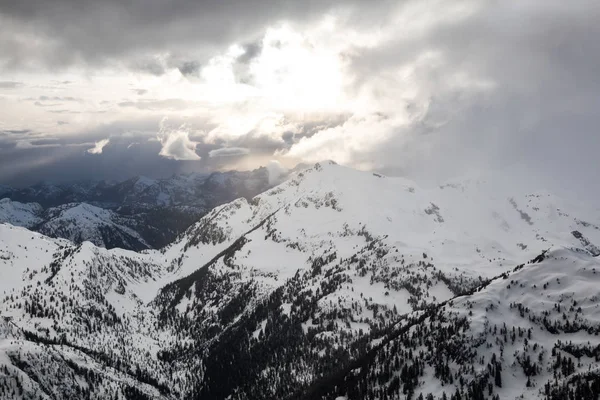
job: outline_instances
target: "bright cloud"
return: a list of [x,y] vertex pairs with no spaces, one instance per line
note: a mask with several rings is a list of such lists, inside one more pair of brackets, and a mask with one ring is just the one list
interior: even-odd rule
[[158,139],[162,145],[159,155],[168,158],[176,160],[200,160],[201,158],[196,152],[197,142],[190,140],[185,124],[177,128],[169,128],[167,119],[162,119]]
[[94,147],[87,150],[88,153],[93,154],[102,154],[104,147],[109,144],[110,140],[110,139],[107,138],[99,141],[95,143]]
[[212,157],[218,157],[239,156],[248,155],[250,152],[250,150],[246,148],[234,147],[226,147],[228,148],[223,148],[212,150],[209,152],[209,156]]
[[[479,168],[495,168],[525,160],[561,182],[571,182],[570,177],[596,169],[594,149],[600,147],[597,116],[600,96],[598,27],[599,9],[592,0],[569,4],[559,0],[482,2],[477,0],[414,0],[368,3],[323,0],[316,9],[297,8],[293,13],[270,2],[239,2],[238,7],[214,8],[207,15],[200,4],[177,16],[149,15],[162,20],[161,31],[141,20],[116,21],[134,33],[118,41],[92,18],[84,21],[95,34],[85,39],[68,34],[82,29],[61,30],[61,14],[51,12],[53,2],[44,2],[45,11],[30,17],[37,23],[19,24],[16,18],[3,18],[0,7],[1,52],[0,65],[12,66],[9,72],[0,71],[0,159],[13,150],[32,151],[43,145],[70,143],[97,143],[89,152],[100,155],[109,135],[116,149],[118,138],[136,131],[127,144],[140,142],[128,155],[150,150],[153,156],[181,160],[203,160],[202,165],[258,167],[275,158],[286,165],[330,159],[349,166],[403,175],[441,180]],[[12,39],[34,38],[16,54],[10,54]],[[592,176],[581,180],[581,190],[588,190],[595,181]],[[38,32],[58,33],[56,39],[36,38]],[[74,13],[69,20],[78,25],[79,8],[65,7]],[[236,29],[230,31],[231,12],[235,12]],[[172,121],[168,128],[159,122],[165,117]],[[113,6],[125,8],[123,0],[115,0]],[[145,15],[149,10],[141,7],[136,15]]]
[[280,183],[281,179],[285,176],[288,170],[277,160],[272,160],[267,163],[266,167],[268,174],[269,184],[273,184],[272,185]]

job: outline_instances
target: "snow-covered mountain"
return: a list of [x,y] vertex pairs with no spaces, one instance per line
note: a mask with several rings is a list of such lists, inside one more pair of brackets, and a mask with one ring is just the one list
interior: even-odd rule
[[51,208],[44,213],[45,221],[37,227],[36,231],[51,237],[67,239],[76,243],[88,241],[97,246],[109,248],[117,247],[135,250],[149,249],[150,245],[144,240],[138,232],[126,226],[127,222],[124,218],[112,211],[104,209],[83,203],[74,203]]
[[161,247],[171,242],[189,226],[212,208],[240,197],[251,197],[271,187],[266,168],[262,168],[252,171],[217,172],[210,174],[189,174],[175,175],[167,179],[157,180],[145,177],[137,177],[118,183],[89,181],[58,185],[44,183],[23,189],[1,188],[0,197],[6,196],[0,204],[0,221],[26,227],[53,237],[65,238],[79,243],[88,240],[99,246],[109,248],[117,247],[134,250]]
[[166,248],[138,253],[118,249],[106,250],[87,243],[76,245],[8,225],[0,225],[0,289],[4,292],[0,307],[0,372],[0,395],[24,398],[267,399],[403,399],[568,398],[597,398],[600,391],[599,350],[600,334],[600,218],[596,212],[544,193],[516,193],[484,180],[426,189],[407,180],[356,171],[327,162],[299,172],[282,184],[247,201],[244,197],[213,209]]
[[29,203],[25,204],[18,202],[14,202],[7,198],[0,199],[0,221],[14,225],[28,228],[32,228],[42,221],[41,214],[42,216],[43,208],[37,203]]
[[[152,248],[136,229],[144,233],[144,214],[138,215],[121,215],[109,209],[105,209],[84,203],[69,203],[59,206],[49,208],[45,210],[37,203],[19,203],[7,198],[0,200],[0,221],[17,226],[21,226],[54,238],[64,238],[76,243],[88,241],[99,247],[110,248],[121,248],[135,250],[140,250]],[[167,225],[163,228],[169,233]]]
[[37,202],[46,208],[75,202],[79,203],[83,202],[106,208],[117,207],[125,205],[131,207],[174,206],[198,207],[208,209],[240,197],[252,197],[270,187],[267,169],[263,167],[252,171],[238,171],[216,172],[208,174],[195,173],[174,175],[165,179],[154,179],[142,176],[134,177],[121,182],[89,181],[61,184],[54,184],[45,182],[24,188],[14,188],[6,187],[0,188],[0,196],[24,203]]

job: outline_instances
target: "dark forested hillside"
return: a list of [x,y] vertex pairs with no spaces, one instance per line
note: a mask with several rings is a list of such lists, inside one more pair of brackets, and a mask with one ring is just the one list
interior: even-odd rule
[[56,185],[46,183],[19,189],[4,187],[0,193],[0,221],[28,228],[52,237],[68,239],[77,243],[88,241],[105,248],[122,248],[136,251],[166,246],[212,208],[240,197],[250,198],[271,187],[265,167],[249,172],[232,171],[223,173],[176,175],[170,178],[158,180],[142,177],[137,177],[118,183],[90,181]]

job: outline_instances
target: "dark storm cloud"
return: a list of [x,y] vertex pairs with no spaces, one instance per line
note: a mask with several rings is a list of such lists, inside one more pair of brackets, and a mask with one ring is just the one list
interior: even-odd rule
[[262,44],[260,41],[247,43],[243,47],[244,53],[237,57],[233,65],[233,72],[235,76],[236,81],[240,83],[252,84],[254,80],[250,72],[250,65],[253,60],[260,56],[262,49]]
[[181,73],[181,74],[185,76],[189,76],[198,75],[199,72],[201,67],[200,63],[196,61],[187,61],[180,63],[177,67]]
[[155,59],[137,59],[130,63],[130,68],[135,71],[141,72],[157,76],[163,75],[165,72],[165,68],[161,60]]
[[56,183],[88,179],[96,179],[121,180],[134,175],[167,176],[178,171],[180,167],[177,162],[165,159],[157,155],[160,146],[156,143],[144,142],[134,148],[128,149],[124,147],[112,145],[105,148],[102,154],[94,155],[86,153],[86,146],[33,147],[26,149],[0,150],[0,158],[7,164],[0,169],[0,181],[6,184],[14,186],[26,186],[42,181],[48,181]]
[[[31,140],[26,147],[15,147],[14,142],[5,144],[0,140],[0,183],[18,187],[34,184],[40,181],[47,181],[57,183],[89,179],[123,180],[136,175],[143,175],[158,178],[170,176],[177,173],[200,172],[208,172],[217,169],[227,168],[229,162],[247,154],[244,149],[219,149],[213,145],[199,144],[196,151],[201,156],[200,160],[187,161],[175,160],[160,156],[161,143],[155,140],[149,140],[155,137],[152,132],[140,131],[128,131],[117,125],[113,125],[87,134],[60,138]],[[94,147],[94,141],[104,140],[109,137],[110,141],[99,154],[90,154],[86,151]],[[147,123],[141,121],[140,128]]]
[[252,42],[243,45],[244,53],[237,58],[236,62],[247,64],[261,53],[262,49],[262,42]]
[[[384,40],[363,47],[359,43],[340,54],[354,83],[349,97],[366,95],[367,118],[358,110],[343,116],[315,117],[310,121],[285,120],[296,129],[275,134],[253,131],[232,139],[214,139],[212,144],[203,143],[203,134],[189,132],[189,140],[198,143],[195,151],[202,159],[184,165],[221,167],[230,157],[209,157],[223,149],[249,149],[250,156],[269,155],[313,140],[300,156],[337,154],[351,165],[372,165],[389,173],[421,178],[443,179],[477,170],[524,163],[541,171],[564,188],[572,188],[590,199],[600,195],[600,182],[596,176],[598,169],[600,89],[600,8],[595,0],[568,2],[556,0],[457,1],[458,7],[473,11],[454,19],[451,2],[415,0],[369,2],[245,0],[107,0],[24,0],[0,2],[0,69],[44,69],[83,64],[93,66],[116,62],[147,74],[160,75],[175,68],[192,80],[208,57],[224,53],[232,42],[243,44],[244,52],[232,64],[237,82],[254,83],[249,66],[262,54],[262,40],[265,27],[282,18],[297,22],[296,31],[302,31],[302,22],[317,20],[334,7],[354,8],[354,12],[344,15],[338,29],[381,31]],[[146,165],[150,171],[173,168],[178,162],[160,158],[161,143],[146,141],[156,134],[159,117],[144,126],[116,124],[60,142],[66,149],[51,150],[57,160],[73,150],[69,168],[93,173],[91,166],[111,159],[115,170],[127,171],[127,160],[116,160],[135,140],[139,158],[133,169]],[[181,110],[190,105],[181,99],[119,99],[114,100],[124,113],[129,109],[152,111]],[[37,166],[35,158],[24,157],[44,149],[16,149],[16,140],[26,140],[27,132],[16,134],[0,133],[0,148],[18,153]],[[84,145],[109,138],[111,144],[91,162]],[[408,4],[406,21],[390,24],[391,8]],[[4,153],[0,154],[0,172],[6,173],[19,163]],[[13,92],[24,84],[3,79],[0,88]],[[60,160],[61,167],[47,170],[60,175],[67,164]],[[194,128],[208,132],[213,128],[200,122]],[[65,108],[47,111],[58,114],[75,112]],[[29,139],[30,146],[50,145]],[[18,176],[33,177],[33,173],[18,172]],[[113,166],[106,165],[107,175],[113,174]],[[137,95],[147,94],[143,89],[134,89]]]
[[[201,69],[201,63],[194,59],[190,59],[190,56],[183,56],[177,53],[173,53],[166,49],[170,52],[159,57],[142,57],[132,60],[129,64],[129,66],[132,70],[156,76],[161,76],[171,69],[178,69],[182,75],[189,77],[198,76]],[[157,51],[161,51],[161,49],[157,49]]]
[[[158,156],[161,146],[157,141],[148,140],[154,138],[158,122],[155,118],[146,120],[124,121],[104,125],[92,130],[58,137],[40,137],[35,132],[24,130],[18,133],[18,137],[11,136],[8,140],[0,134],[0,183],[16,186],[24,186],[44,180],[54,182],[59,182],[83,179],[123,179],[134,175],[167,176],[178,171],[182,167],[178,163]],[[93,148],[96,142],[110,139],[110,143],[104,147],[101,154],[90,154],[86,151]],[[136,146],[128,146],[136,141]]]
[[[348,7],[362,3],[358,1],[341,3],[334,0],[314,0],[283,2],[276,0],[176,0],[167,2],[160,0],[110,0],[106,1],[86,0],[21,0],[0,2],[0,64],[9,69],[27,67],[31,68],[60,67],[78,63],[96,64],[114,60],[130,60],[140,58],[131,66],[153,74],[161,74],[164,66],[161,62],[135,57],[143,54],[194,52],[186,61],[202,62],[207,56],[234,41],[246,42],[257,37],[266,26],[281,19],[300,21],[320,15],[335,7]],[[370,2],[369,7],[375,9],[378,5]]]
[[35,146],[59,145],[64,145],[69,143],[68,139],[67,139],[48,138],[50,139],[43,139],[31,140],[30,143]]

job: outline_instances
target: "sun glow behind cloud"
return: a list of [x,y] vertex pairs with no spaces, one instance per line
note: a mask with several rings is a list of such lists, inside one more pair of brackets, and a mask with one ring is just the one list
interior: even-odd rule
[[[276,143],[284,143],[283,134],[301,134],[305,124],[342,115],[354,116],[348,123],[332,129],[326,127],[313,138],[302,138],[295,146],[278,149],[276,156],[310,160],[325,156],[350,164],[355,158],[353,152],[341,154],[346,149],[361,150],[368,143],[370,147],[387,138],[393,129],[412,122],[427,112],[433,91],[444,92],[429,81],[429,70],[443,69],[444,57],[427,48],[415,59],[410,59],[365,80],[356,70],[361,67],[361,52],[426,34],[433,27],[465,18],[476,9],[470,0],[461,1],[451,6],[431,0],[424,5],[418,2],[409,2],[394,9],[388,25],[355,28],[341,8],[311,23],[299,25],[291,22],[280,22],[266,28],[254,51],[243,43],[233,43],[221,53],[210,58],[199,67],[197,74],[184,75],[180,68],[169,66],[170,54],[157,54],[149,59],[158,66],[137,65],[143,71],[162,71],[158,73],[123,72],[117,65],[89,72],[72,70],[65,74],[72,83],[52,91],[65,91],[86,99],[75,108],[66,109],[55,106],[42,110],[23,103],[20,107],[44,116],[37,128],[55,134],[72,134],[99,124],[105,125],[125,120],[166,117],[187,120],[187,130],[194,131],[195,137],[209,143],[227,146],[242,137],[267,138]],[[201,159],[195,153],[195,140],[190,139],[190,134],[176,129],[165,135],[164,129],[157,127],[163,146],[160,155],[177,159]],[[463,74],[461,80],[454,79],[458,86],[468,86],[475,77]],[[323,135],[340,131],[327,140],[334,147],[321,149]],[[245,74],[239,76],[241,58]],[[436,5],[443,13],[433,11],[432,5]],[[338,140],[347,141],[342,145],[333,145]],[[36,95],[44,91],[29,88]],[[53,120],[59,116],[62,124]]]
[[[370,151],[410,124],[427,114],[433,93],[440,94],[439,81],[430,82],[430,71],[443,68],[444,59],[441,54],[425,49],[419,56],[367,77],[360,74],[362,51],[376,51],[379,46],[425,34],[431,27],[467,16],[469,0],[451,7],[438,4],[449,12],[441,16],[432,14],[430,5],[438,1],[431,0],[428,7],[412,2],[396,9],[389,25],[355,28],[343,12],[329,14],[310,24],[298,25],[286,21],[266,28],[260,40],[252,46],[234,43],[202,64],[196,74],[184,75],[181,69],[167,66],[169,54],[160,54],[151,58],[161,66],[138,66],[147,71],[165,70],[161,73],[124,72],[116,67],[95,71],[83,82],[76,73],[68,80],[76,82],[65,89],[86,99],[75,112],[52,108],[45,111],[60,113],[62,124],[46,122],[43,129],[65,135],[98,124],[105,125],[125,120],[159,119],[170,118],[182,127],[166,129],[163,122],[157,129],[161,146],[160,155],[177,160],[200,160],[195,148],[200,142],[234,148],[247,148],[246,144],[237,142],[246,138],[265,141],[278,145],[273,155],[281,160],[290,159],[290,163],[328,158],[344,163],[365,168],[375,167],[377,163],[359,160],[360,154]],[[306,136],[305,126],[341,117],[349,118],[346,123],[333,127],[325,125]],[[463,74],[463,81],[454,79],[459,90],[475,78]],[[239,156],[252,156],[252,149],[242,152],[228,151]],[[284,135],[294,138],[298,134],[298,139],[285,141]],[[119,136],[127,132],[114,132]]]
[[[301,17],[285,12],[240,32],[241,24],[225,39],[217,34],[210,43],[195,20],[204,14],[167,21],[159,39],[149,40],[156,30],[145,25],[126,38],[128,52],[119,53],[121,43],[97,48],[104,57],[78,49],[87,62],[78,62],[76,57],[60,60],[43,51],[28,55],[27,59],[43,58],[51,67],[34,70],[31,62],[0,76],[0,131],[24,131],[4,135],[5,154],[13,150],[31,153],[75,143],[83,154],[94,143],[110,136],[111,144],[99,157],[85,157],[98,163],[122,146],[132,154],[151,142],[152,155],[196,161],[181,164],[199,164],[203,168],[253,168],[276,158],[288,167],[299,161],[309,162],[327,158],[351,166],[413,177],[420,175],[452,176],[481,163],[482,168],[502,165],[532,154],[540,143],[560,143],[550,149],[555,160],[568,148],[578,161],[594,158],[579,156],[580,151],[594,148],[597,107],[597,60],[590,55],[599,54],[594,34],[598,12],[589,0],[573,5],[551,0],[541,6],[532,0],[493,2],[470,0],[410,0],[373,4],[342,1]],[[537,163],[566,176],[569,169],[545,164],[546,156]],[[175,128],[160,133],[160,121],[167,116]],[[78,42],[57,37],[56,46],[67,44],[77,46]],[[235,18],[246,20],[249,8]],[[585,132],[567,138],[562,132]],[[80,101],[57,101],[72,96]],[[36,33],[24,28],[25,32],[35,39]],[[232,10],[222,10],[226,20]],[[213,26],[218,32],[226,23]]]
[[[321,44],[320,36],[328,34],[327,30],[318,29],[314,38],[309,38],[287,26],[268,30],[263,40],[262,53],[250,67],[256,81],[256,86],[261,96],[267,99],[271,105],[282,110],[298,112],[324,111],[337,108],[344,99],[343,95],[344,83],[344,68],[340,55]],[[330,30],[336,29],[330,26]]]

